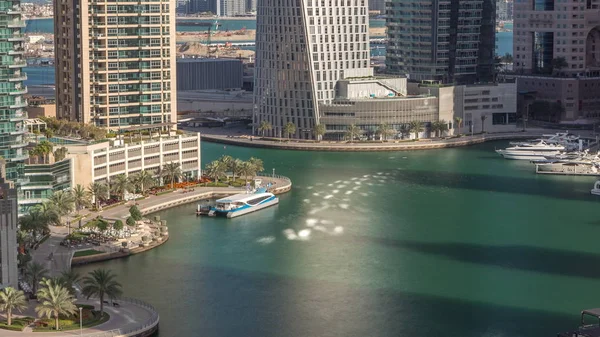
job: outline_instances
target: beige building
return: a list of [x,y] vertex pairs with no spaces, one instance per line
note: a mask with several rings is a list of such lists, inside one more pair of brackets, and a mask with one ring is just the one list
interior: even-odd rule
[[138,2],[97,0],[76,2],[59,0],[54,5],[57,116],[115,130],[119,130],[141,125],[159,128],[175,127],[176,114],[175,12],[176,0],[153,0]]
[[180,163],[181,171],[185,177],[194,178],[201,176],[201,168],[200,133],[186,135],[180,135],[173,137],[163,137],[153,140],[148,140],[133,144],[121,144],[120,141],[103,142],[95,144],[76,144],[64,145],[68,151],[67,158],[73,158],[73,172],[71,186],[79,184],[86,186],[94,182],[106,182],[118,175],[123,174],[128,176],[139,172],[143,170],[147,170],[155,172],[165,164],[170,163]]
[[16,235],[18,222],[17,217],[18,213],[17,198],[17,191],[11,183],[5,181],[2,170],[6,169],[1,164],[0,171],[0,289],[10,286],[16,288],[18,280],[17,255],[17,237]]
[[580,2],[541,0],[526,0],[514,3],[514,40],[513,50],[515,71],[526,73],[537,73],[552,72],[552,59],[564,58],[568,65],[559,71],[568,74],[578,74],[584,76],[600,76],[600,0],[591,0]]

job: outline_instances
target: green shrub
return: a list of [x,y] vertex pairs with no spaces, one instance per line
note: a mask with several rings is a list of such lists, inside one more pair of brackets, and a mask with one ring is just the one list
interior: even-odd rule
[[131,216],[126,219],[126,224],[131,227],[135,226],[136,223],[134,219]]
[[137,206],[133,205],[129,210],[131,217],[136,221],[138,221],[142,219],[142,215]]
[[116,138],[117,134],[115,133],[107,133],[106,136],[106,138]]

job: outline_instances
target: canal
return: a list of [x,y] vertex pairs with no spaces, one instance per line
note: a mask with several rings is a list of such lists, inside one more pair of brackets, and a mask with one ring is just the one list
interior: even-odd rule
[[307,337],[312,336],[376,336],[545,337],[577,327],[579,310],[600,306],[600,249],[597,239],[600,235],[599,199],[589,194],[595,179],[587,177],[536,176],[531,163],[503,160],[492,151],[507,142],[488,143],[470,147],[416,152],[362,153],[296,152],[235,147],[204,142],[202,146],[204,164],[224,154],[246,159],[252,156],[264,159],[266,171],[289,176],[295,184],[293,191],[282,196],[279,206],[231,220],[195,217],[193,204],[157,213],[169,223],[171,239],[164,245],[146,253],[119,260],[76,268],[82,273],[98,267],[114,269],[123,284],[126,296],[136,297],[154,304],[161,314],[160,337],[195,336]]

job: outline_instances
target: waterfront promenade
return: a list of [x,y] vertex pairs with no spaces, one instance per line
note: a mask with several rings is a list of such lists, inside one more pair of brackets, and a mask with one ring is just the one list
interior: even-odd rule
[[[552,134],[566,131],[558,129],[528,129],[524,131],[476,134],[472,135],[465,134],[458,138],[434,139],[421,139],[417,141],[390,141],[382,142],[378,141],[360,142],[345,142],[323,141],[319,142],[304,140],[294,140],[270,138],[261,139],[257,136],[252,139],[248,136],[249,130],[236,128],[189,128],[185,129],[202,132],[202,140],[212,142],[250,147],[308,151],[358,152],[387,151],[405,151],[447,148],[465,146],[482,143],[488,141],[516,139],[529,139],[539,137],[543,134]],[[576,131],[572,133],[585,137],[595,138],[597,136],[588,130]]]

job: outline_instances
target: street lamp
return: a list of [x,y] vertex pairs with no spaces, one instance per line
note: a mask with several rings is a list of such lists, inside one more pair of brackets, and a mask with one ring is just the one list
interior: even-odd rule
[[83,309],[80,305],[79,309],[80,315],[80,335],[82,335],[82,309]]

